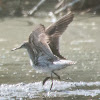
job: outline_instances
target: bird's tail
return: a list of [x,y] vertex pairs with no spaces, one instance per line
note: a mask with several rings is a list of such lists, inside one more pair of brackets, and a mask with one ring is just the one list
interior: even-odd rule
[[69,60],[61,60],[53,62],[54,67],[53,65],[52,68],[54,70],[59,70],[65,68],[65,67],[73,65],[77,63],[77,62]]

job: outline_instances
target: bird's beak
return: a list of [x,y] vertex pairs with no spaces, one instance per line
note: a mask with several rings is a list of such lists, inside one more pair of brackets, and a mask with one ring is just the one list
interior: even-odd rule
[[22,46],[18,46],[20,47],[14,48],[10,51],[14,51],[18,49],[21,49]]

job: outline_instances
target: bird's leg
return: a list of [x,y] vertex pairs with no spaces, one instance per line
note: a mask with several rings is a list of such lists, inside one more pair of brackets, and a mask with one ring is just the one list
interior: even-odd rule
[[52,77],[46,77],[43,81],[42,85],[44,85],[47,80],[51,78]]
[[56,73],[55,72],[51,72],[55,75],[56,75],[59,80],[61,80],[60,76]]
[[50,89],[51,91],[53,84],[53,77],[51,72],[51,77],[52,83]]

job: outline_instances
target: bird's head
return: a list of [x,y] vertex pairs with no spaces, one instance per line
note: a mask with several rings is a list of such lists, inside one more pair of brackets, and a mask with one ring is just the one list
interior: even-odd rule
[[13,47],[12,51],[23,48],[27,49],[25,48],[27,48],[29,43],[28,42],[24,42],[24,43],[19,46],[20,47],[14,48]]

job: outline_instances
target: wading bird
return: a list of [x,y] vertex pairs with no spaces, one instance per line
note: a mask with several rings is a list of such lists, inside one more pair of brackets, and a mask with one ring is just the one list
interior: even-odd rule
[[57,77],[60,81],[60,76],[54,71],[59,70],[71,65],[75,64],[75,62],[70,60],[68,60],[61,55],[59,51],[59,38],[65,30],[70,22],[73,20],[73,13],[70,12],[61,18],[56,22],[50,25],[49,27],[45,28],[44,25],[41,24],[30,34],[28,42],[24,42],[21,46],[13,49],[13,51],[19,49],[23,48],[27,49],[27,51],[29,55],[30,59],[30,63],[32,67],[36,70],[44,73],[47,72],[45,73],[49,73],[52,75],[49,77],[47,77],[44,79],[42,84],[44,85],[47,80],[50,79],[52,80],[52,83],[50,89],[51,91],[53,84],[53,75],[57,76]]

